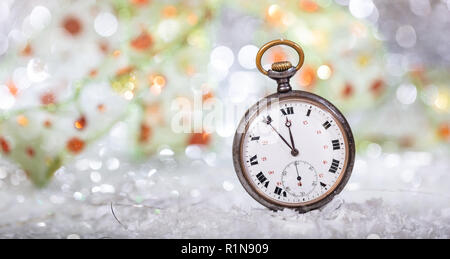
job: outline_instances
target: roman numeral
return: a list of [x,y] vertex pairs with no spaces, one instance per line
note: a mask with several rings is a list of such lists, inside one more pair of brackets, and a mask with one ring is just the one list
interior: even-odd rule
[[323,124],[323,126],[326,130],[327,129],[331,126],[331,123],[327,121]]
[[262,172],[261,172],[256,175],[256,176],[258,180],[262,183],[264,183],[267,179]]
[[278,187],[275,187],[274,193],[278,195],[281,195],[282,189],[277,186]]
[[294,112],[293,107],[288,107],[285,109],[286,108],[281,108],[280,111],[281,111],[283,115],[293,114]]
[[340,149],[340,144],[339,140],[332,140],[333,150],[337,150]]
[[257,140],[261,139],[260,138],[260,136],[254,136],[256,137],[251,137],[251,139],[252,141]]
[[278,195],[282,195],[283,197],[287,197],[287,195],[286,191],[282,191],[284,190],[278,187],[275,187],[274,193]]
[[267,116],[265,119],[266,124],[270,124],[272,122],[272,118],[268,115]]
[[333,159],[332,162],[331,166],[329,170],[329,172],[334,173],[337,171],[340,161]]
[[311,113],[311,109],[308,109],[306,116],[308,116],[309,117]]
[[322,182],[320,182],[320,184],[322,187],[326,187],[326,184]]
[[257,155],[254,155],[254,156],[250,158],[250,164],[253,165],[254,165],[258,164],[257,157]]
[[262,172],[261,172],[256,175],[256,176],[258,180],[259,180],[261,184],[264,184],[264,188],[265,187],[267,188],[268,186],[270,181],[268,181],[268,180]]

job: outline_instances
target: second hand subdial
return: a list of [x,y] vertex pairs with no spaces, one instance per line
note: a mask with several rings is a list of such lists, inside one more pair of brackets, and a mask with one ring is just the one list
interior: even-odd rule
[[305,161],[299,160],[290,163],[285,167],[282,173],[281,178],[281,182],[283,187],[287,192],[293,196],[298,197],[305,197],[309,195],[313,192],[317,185],[318,181],[318,175],[316,171],[312,165]]

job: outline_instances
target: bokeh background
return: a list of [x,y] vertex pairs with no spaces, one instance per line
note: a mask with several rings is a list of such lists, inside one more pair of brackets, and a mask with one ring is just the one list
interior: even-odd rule
[[[340,238],[450,238],[450,74],[450,0],[351,0],[233,1],[75,0],[45,1],[5,0],[0,2],[0,237],[112,238],[116,237],[183,238],[258,238],[301,237]],[[340,196],[323,209],[300,215],[291,211],[271,212],[252,200],[241,187],[232,167],[231,146],[235,128],[245,109],[261,98],[275,91],[275,84],[257,71],[254,60],[257,51],[262,44],[280,37],[300,43],[305,52],[305,64],[291,81],[293,88],[314,92],[330,100],[343,111],[351,125],[356,139],[357,157],[352,178]],[[264,56],[263,63],[267,67],[273,62],[287,59],[296,62],[295,52],[283,47],[275,47]],[[173,121],[191,122],[188,133],[174,132]],[[218,115],[212,123],[196,124],[192,118],[204,119],[212,112]]]

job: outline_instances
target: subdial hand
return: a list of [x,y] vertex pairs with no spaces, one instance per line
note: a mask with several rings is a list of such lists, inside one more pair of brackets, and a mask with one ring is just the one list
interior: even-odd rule
[[299,175],[298,166],[297,168],[297,163],[295,163],[295,165],[297,176],[297,180],[299,181],[298,186],[302,186],[301,180],[301,176]]
[[286,117],[286,121],[285,126],[288,128],[291,142],[292,148],[291,147],[291,152],[292,156],[296,156],[300,153],[299,152],[295,147],[295,145],[293,137],[291,130],[291,128],[290,128],[292,125],[291,121]]

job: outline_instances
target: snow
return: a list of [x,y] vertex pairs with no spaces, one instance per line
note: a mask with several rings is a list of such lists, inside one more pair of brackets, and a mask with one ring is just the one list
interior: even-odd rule
[[[233,169],[230,154],[214,154],[217,160],[207,164],[201,157],[213,157],[211,150],[203,154],[198,160],[185,157],[155,157],[144,163],[134,163],[120,157],[120,167],[112,172],[106,167],[94,170],[102,177],[91,180],[91,170],[77,171],[77,161],[71,163],[58,171],[53,182],[46,189],[36,190],[16,167],[6,160],[0,160],[0,238],[136,238],[356,238],[450,238],[450,194],[448,188],[450,181],[450,167],[446,152],[439,151],[432,153],[418,152],[382,153],[377,156],[358,155],[355,169],[349,183],[342,193],[324,208],[300,215],[292,210],[273,212],[260,205],[247,194],[238,181]],[[99,158],[95,147],[77,160],[107,161],[119,155],[113,153]]]

